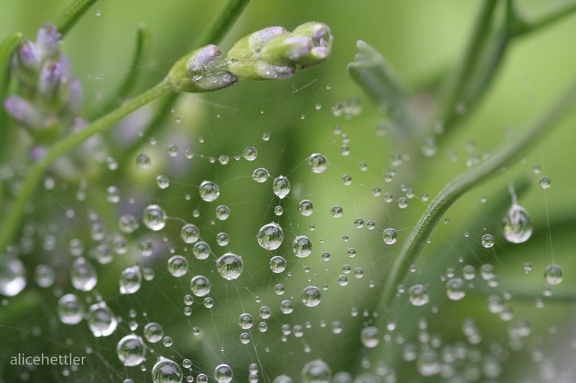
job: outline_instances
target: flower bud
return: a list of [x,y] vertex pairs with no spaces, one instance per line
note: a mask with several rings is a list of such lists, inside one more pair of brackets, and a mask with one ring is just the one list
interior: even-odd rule
[[291,33],[287,32],[277,36],[265,45],[260,52],[261,59],[271,64],[278,65],[293,65],[310,53],[311,49],[313,48],[312,39],[304,36],[296,36]]
[[46,22],[39,30],[37,34],[37,40],[36,40],[40,55],[42,60],[46,60],[53,59],[57,56],[59,51],[58,42],[58,32],[56,26],[55,26]]
[[41,72],[39,80],[38,87],[41,97],[48,102],[54,99],[60,87],[62,79],[62,74],[61,65],[59,62],[49,61],[44,64]]
[[181,92],[202,92],[211,91],[227,87],[237,82],[237,78],[227,70],[225,63],[218,59],[221,55],[220,48],[215,45],[209,45],[198,49],[183,57],[176,62],[168,74],[167,79],[174,91]]
[[15,64],[18,69],[27,70],[36,70],[39,68],[41,60],[39,51],[35,44],[31,40],[27,40],[22,42],[18,48],[15,57]]
[[6,111],[12,118],[20,123],[28,129],[35,129],[42,125],[43,119],[43,115],[35,107],[25,100],[17,96],[9,96],[4,101],[4,107]]
[[295,36],[302,36],[310,38],[313,46],[309,53],[298,59],[298,63],[304,67],[316,65],[326,61],[330,55],[332,46],[333,38],[329,26],[320,22],[309,22],[301,25],[294,29],[292,33]]

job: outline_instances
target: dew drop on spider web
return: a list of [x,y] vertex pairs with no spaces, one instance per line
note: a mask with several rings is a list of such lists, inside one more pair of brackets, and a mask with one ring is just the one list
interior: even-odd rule
[[100,302],[90,306],[88,313],[88,325],[90,329],[95,337],[105,337],[110,335],[116,330],[118,323],[116,318],[114,314],[108,306],[104,302]]
[[269,266],[272,272],[275,273],[282,273],[286,268],[286,261],[284,257],[280,256],[275,256],[271,258],[269,262]]
[[329,383],[331,378],[331,371],[327,364],[321,359],[317,359],[304,364],[301,374],[302,380],[303,383]]
[[289,193],[290,191],[290,184],[289,180],[285,177],[284,176],[280,176],[276,178],[275,178],[273,182],[273,193],[281,199],[285,198]]
[[151,164],[151,160],[149,156],[144,153],[142,153],[137,156],[136,161],[137,167],[142,170],[146,170],[150,168]]
[[256,169],[255,169],[252,175],[252,179],[257,182],[260,183],[264,183],[270,176],[270,174],[267,169],[263,168],[258,168]]
[[220,364],[215,368],[214,372],[214,376],[215,380],[219,383],[228,383],[232,381],[233,376],[233,372],[231,368],[228,364]]
[[531,237],[533,228],[532,221],[527,210],[521,206],[514,203],[507,213],[502,222],[503,234],[506,240],[512,243],[524,243]]
[[252,146],[248,146],[250,147],[246,147],[243,152],[243,156],[246,160],[251,161],[255,160],[257,157],[257,155],[258,153],[256,148]]
[[237,279],[241,274],[243,270],[243,265],[242,258],[235,254],[231,253],[227,253],[218,258],[216,262],[217,270],[218,272],[224,279],[231,280]]
[[139,225],[138,221],[133,215],[127,214],[120,216],[120,217],[118,221],[118,226],[120,230],[121,231],[125,233],[132,233],[138,229]]
[[447,281],[446,286],[446,291],[448,298],[455,301],[464,298],[466,292],[465,290],[466,288],[464,280],[456,277],[457,278],[452,278]]
[[191,279],[191,282],[190,286],[193,294],[198,297],[202,297],[207,295],[210,293],[211,285],[210,280],[206,277],[201,275],[197,275]]
[[282,313],[286,314],[290,314],[293,312],[294,306],[293,302],[290,300],[283,300],[280,305],[280,310],[281,308]]
[[261,227],[257,235],[257,239],[259,244],[263,249],[270,250],[274,250],[280,247],[283,241],[284,237],[283,230],[278,224],[274,223],[270,223]]
[[555,264],[551,264],[546,267],[544,274],[546,282],[550,285],[557,285],[561,283],[563,279],[563,273],[562,269],[559,265]]
[[156,182],[158,187],[161,189],[167,189],[170,185],[170,181],[168,177],[163,175],[158,175],[156,178]]
[[306,289],[305,287],[301,296],[301,300],[304,305],[308,307],[314,307],[319,305],[320,303],[321,297],[321,293],[320,289],[315,286],[307,286]]
[[207,259],[209,256],[211,251],[210,246],[205,242],[202,241],[195,243],[193,247],[192,248],[192,252],[197,259],[202,260]]
[[175,362],[169,359],[161,357],[155,364],[152,369],[152,377],[154,383],[181,383],[183,379],[183,374],[181,369],[179,365]]
[[145,356],[146,348],[142,338],[134,334],[131,334],[124,337],[118,342],[117,347],[117,352],[119,360],[126,366],[136,366],[140,364],[145,360]]
[[84,317],[85,310],[84,305],[80,299],[76,295],[72,294],[66,294],[59,299],[58,304],[58,314],[59,318],[62,323],[71,325],[79,323]]
[[373,348],[377,346],[379,344],[380,340],[379,331],[377,327],[373,326],[368,326],[364,328],[363,328],[361,332],[361,341],[364,346],[368,348]]
[[248,330],[248,329],[252,328],[254,322],[253,318],[250,314],[246,313],[242,313],[239,317],[238,323],[240,328],[244,330]]
[[390,245],[396,243],[397,239],[397,233],[395,229],[391,228],[386,228],[388,229],[383,230],[382,235],[383,240],[385,244]]
[[207,202],[211,202],[215,200],[219,197],[220,193],[219,188],[217,184],[211,181],[203,181],[200,186],[199,188],[199,192],[200,196],[203,200]]
[[164,228],[167,219],[166,212],[159,205],[153,204],[146,207],[143,212],[143,222],[150,230],[154,231],[158,231]]
[[342,217],[343,213],[343,211],[342,207],[338,206],[335,206],[331,208],[331,215],[336,218],[338,218]]
[[175,255],[170,257],[168,261],[168,270],[172,276],[176,277],[180,277],[186,274],[188,270],[188,262],[183,256],[179,255]]
[[295,238],[292,243],[292,249],[294,253],[297,257],[304,258],[310,255],[312,251],[312,243],[307,236],[302,235]]
[[490,248],[494,246],[495,241],[494,237],[490,234],[484,234],[481,239],[482,246],[485,248]]
[[121,294],[132,294],[136,292],[140,289],[141,285],[142,279],[141,271],[139,266],[135,266],[126,268],[122,271],[119,280],[119,286]]
[[83,291],[91,291],[97,283],[97,276],[96,271],[93,265],[83,257],[77,257],[73,262],[70,269],[70,278],[73,286],[77,289]]
[[224,205],[219,205],[216,209],[216,218],[223,221],[224,220],[228,219],[230,214],[230,209],[228,206]]
[[541,178],[539,182],[542,189],[549,189],[551,186],[551,180],[549,177],[545,176]]
[[314,153],[309,156],[307,160],[309,166],[313,173],[320,173],[324,172],[327,168],[328,164],[328,162],[327,158],[323,155],[318,153]]
[[144,336],[148,342],[152,343],[156,343],[163,339],[163,330],[161,326],[157,323],[155,322],[150,322],[145,325],[143,332],[144,332]]
[[180,235],[182,239],[185,243],[190,244],[194,243],[198,240],[200,236],[200,232],[197,226],[193,224],[185,224],[182,228],[180,234]]
[[412,305],[417,306],[423,306],[429,302],[429,296],[427,290],[422,284],[417,284],[410,287],[409,292],[409,300]]
[[274,379],[272,383],[293,383],[293,379],[286,375],[279,375]]
[[25,268],[22,262],[16,258],[0,254],[0,294],[11,297],[20,293],[25,287],[27,283],[25,277]]
[[313,213],[314,209],[314,206],[311,200],[302,200],[299,204],[298,209],[301,215],[305,216],[309,216]]
[[224,246],[228,245],[229,241],[229,236],[228,234],[224,232],[219,232],[216,237],[216,241],[219,246]]

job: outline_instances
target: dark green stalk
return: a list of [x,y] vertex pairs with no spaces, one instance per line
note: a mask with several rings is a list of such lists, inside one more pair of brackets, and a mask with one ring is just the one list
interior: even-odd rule
[[62,13],[57,19],[55,23],[59,32],[64,35],[78,22],[83,15],[97,0],[74,0]]

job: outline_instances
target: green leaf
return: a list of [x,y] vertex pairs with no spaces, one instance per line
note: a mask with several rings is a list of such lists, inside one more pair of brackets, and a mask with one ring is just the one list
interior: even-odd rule
[[59,32],[64,36],[80,19],[83,15],[97,0],[74,0],[62,13],[57,19],[55,23]]

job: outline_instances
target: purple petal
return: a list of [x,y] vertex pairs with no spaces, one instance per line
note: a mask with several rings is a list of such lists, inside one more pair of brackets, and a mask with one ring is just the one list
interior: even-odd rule
[[62,79],[62,75],[61,64],[58,62],[50,61],[45,63],[42,69],[39,82],[39,91],[45,98],[49,99],[54,97],[59,88]]
[[42,26],[39,30],[37,36],[37,44],[40,51],[41,55],[44,60],[54,58],[58,51],[58,37],[59,35],[57,29],[54,25],[47,23]]
[[30,104],[25,100],[17,96],[12,96],[4,99],[4,107],[8,114],[15,120],[21,123],[25,126],[29,128],[37,128],[41,126],[42,122],[42,117],[40,113]]

